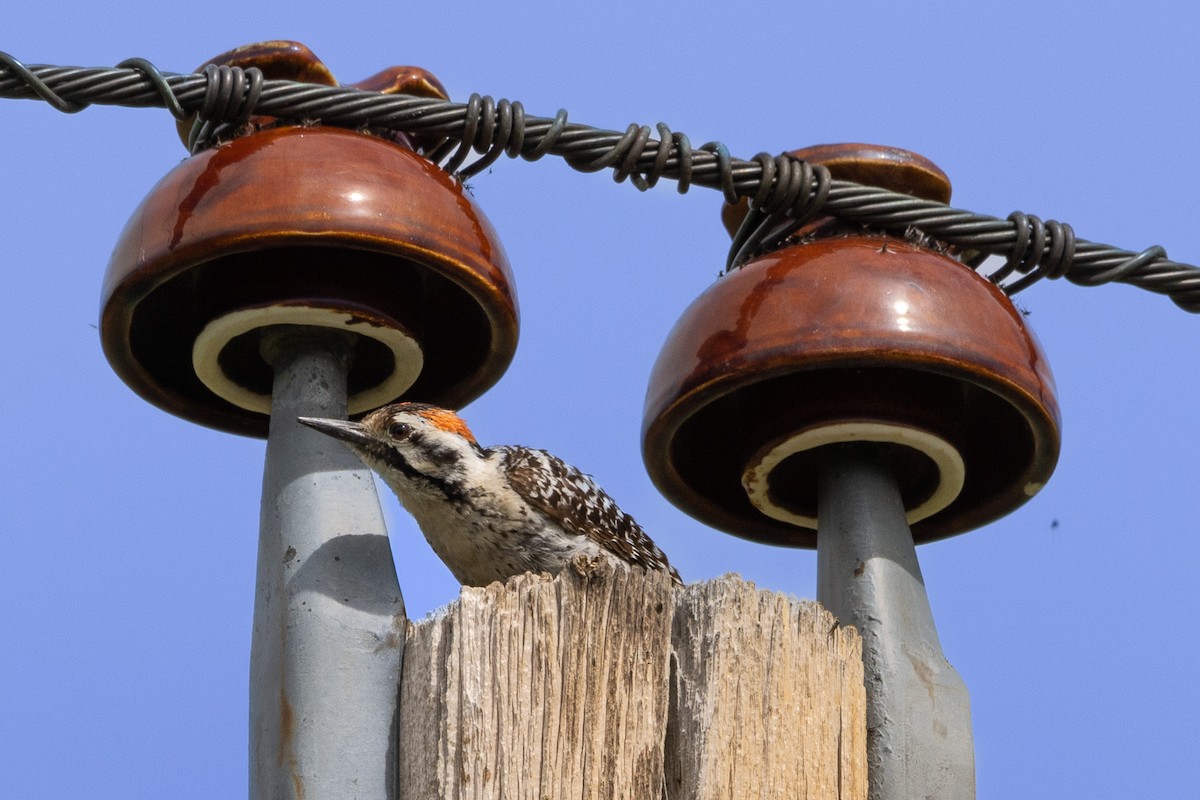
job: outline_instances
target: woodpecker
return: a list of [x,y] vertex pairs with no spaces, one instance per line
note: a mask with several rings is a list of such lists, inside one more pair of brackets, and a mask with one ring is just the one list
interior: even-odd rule
[[546,451],[518,446],[481,447],[463,420],[453,411],[423,403],[398,403],[378,409],[358,422],[300,416],[299,422],[342,441],[392,489],[417,522],[429,544],[462,585],[480,586],[526,572],[558,573],[577,555],[605,557],[617,565],[667,571],[676,583],[681,583],[677,571],[633,518],[624,512],[592,478]]

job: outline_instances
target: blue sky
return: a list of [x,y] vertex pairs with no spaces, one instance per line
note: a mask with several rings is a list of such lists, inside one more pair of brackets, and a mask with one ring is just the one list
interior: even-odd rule
[[[1079,236],[1135,250],[1161,243],[1175,259],[1200,263],[1200,226],[1196,226],[1197,11],[1153,0],[1112,11],[1020,1],[980,8],[956,2],[821,4],[537,4],[496,12],[493,4],[306,6],[269,2],[212,10],[158,3],[15,3],[6,4],[0,48],[29,63],[109,65],[135,55],[181,73],[235,45],[277,37],[305,41],[342,80],[354,81],[395,63],[428,67],[458,100],[475,91],[522,101],[533,115],[568,108],[572,120],[612,129],[664,121],[697,143],[721,139],[741,158],[823,142],[866,141],[905,147],[929,157],[952,178],[955,205],[1003,217],[1015,209],[1072,223]],[[95,330],[101,279],[115,238],[143,195],[184,156],[166,111],[98,108],[67,117],[38,102],[0,100],[0,341],[4,342],[0,437],[0,798],[231,797],[245,792],[247,677],[263,443],[198,427],[142,402],[107,366]],[[1200,591],[1191,569],[1200,559],[1196,353],[1200,319],[1141,289],[1041,283],[1019,296],[1056,372],[1064,423],[1063,453],[1055,477],[1038,497],[999,523],[919,550],[944,649],[971,689],[980,798],[1193,796]],[[815,554],[757,545],[703,528],[656,493],[641,463],[639,433],[648,372],[672,324],[721,269],[727,245],[716,192],[698,188],[682,198],[667,184],[646,194],[548,158],[533,164],[504,160],[473,181],[474,195],[500,234],[514,269],[522,313],[521,345],[509,372],[464,413],[482,442],[544,446],[591,473],[646,527],[690,582],[736,571],[763,587],[814,597]],[[455,598],[457,586],[391,497],[385,498],[394,551],[409,614],[417,618]]]

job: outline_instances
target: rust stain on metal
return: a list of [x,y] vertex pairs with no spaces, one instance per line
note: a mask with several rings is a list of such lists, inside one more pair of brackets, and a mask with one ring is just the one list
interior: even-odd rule
[[279,750],[277,754],[277,765],[281,765],[286,752],[290,777],[293,785],[294,796],[299,800],[305,800],[306,792],[303,778],[299,772],[297,759],[293,747],[293,740],[295,728],[295,717],[293,709],[285,691],[281,686],[280,693],[280,735]]
[[277,766],[282,764],[285,752],[290,752],[294,731],[294,713],[285,691],[281,685],[280,694],[280,744],[276,762]]
[[913,668],[914,673],[928,692],[930,700],[936,707],[936,697],[937,687],[934,679],[935,677],[933,668],[927,662],[917,655],[912,654],[906,650],[905,653],[909,660]]
[[291,774],[295,796],[300,800],[305,800],[305,790],[303,780],[296,770],[296,765],[294,759],[290,762]]

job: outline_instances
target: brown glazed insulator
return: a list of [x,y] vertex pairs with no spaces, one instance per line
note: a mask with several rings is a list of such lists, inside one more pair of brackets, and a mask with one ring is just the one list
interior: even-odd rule
[[[769,253],[724,276],[689,307],[670,334],[651,374],[643,427],[643,455],[652,480],[670,500],[695,518],[728,533],[775,544],[815,547],[818,465],[824,445],[865,439],[884,443],[890,453],[915,539],[922,542],[964,532],[1008,513],[1037,492],[1051,475],[1059,452],[1060,420],[1053,379],[1042,350],[1019,311],[999,289],[967,267],[925,242],[830,226],[831,234]],[[935,193],[940,183],[892,177],[888,189],[907,188],[922,196]],[[888,171],[889,158],[858,158],[851,161],[873,163]],[[821,162],[821,148],[810,148],[805,157]],[[826,163],[838,179],[837,161]],[[911,164],[917,156],[891,158]],[[829,148],[844,155],[845,145]]]
[[[188,158],[161,180],[134,213],[117,242],[104,281],[99,328],[105,353],[119,376],[145,399],[181,417],[232,433],[266,436],[272,373],[258,352],[260,330],[273,325],[315,325],[355,333],[349,386],[351,413],[361,413],[395,400],[413,399],[457,408],[481,394],[501,376],[516,350],[519,315],[508,262],[494,230],[458,182],[415,152],[405,139],[318,125],[266,125]],[[387,69],[368,82],[397,77]],[[269,52],[288,63],[273,42]]]

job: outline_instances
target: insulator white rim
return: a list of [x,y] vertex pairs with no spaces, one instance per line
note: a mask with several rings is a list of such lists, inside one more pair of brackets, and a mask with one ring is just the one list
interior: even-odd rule
[[208,389],[239,408],[270,415],[272,396],[251,390],[230,378],[220,364],[219,357],[224,348],[235,338],[256,329],[277,325],[299,325],[343,330],[372,339],[386,347],[393,355],[394,367],[384,380],[349,396],[348,409],[350,414],[365,412],[395,400],[415,382],[423,366],[423,351],[411,335],[397,327],[372,324],[344,310],[308,306],[270,305],[232,311],[209,322],[196,338],[193,345],[192,360],[195,373]]
[[939,473],[938,484],[930,496],[918,505],[906,511],[906,518],[909,525],[929,517],[949,506],[959,496],[965,481],[965,464],[958,450],[946,440],[927,431],[894,424],[863,421],[844,421],[803,430],[776,444],[747,466],[742,477],[743,486],[752,504],[767,516],[780,521],[811,529],[817,529],[817,519],[780,506],[770,498],[768,477],[780,463],[795,454],[830,444],[859,441],[878,442],[902,445],[919,451],[933,462]]

